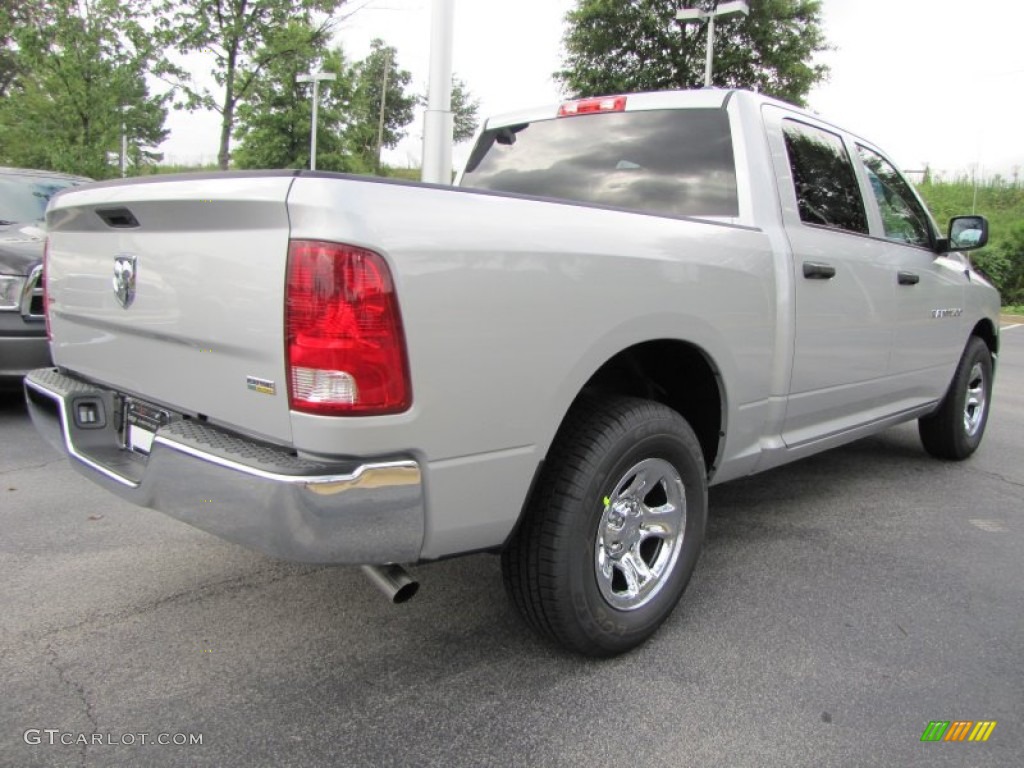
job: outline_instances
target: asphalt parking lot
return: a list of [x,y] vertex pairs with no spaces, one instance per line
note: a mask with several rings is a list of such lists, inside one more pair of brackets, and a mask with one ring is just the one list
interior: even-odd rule
[[[712,489],[707,547],[681,606],[650,644],[624,657],[602,662],[574,658],[537,641],[518,620],[502,591],[498,558],[482,555],[415,568],[422,591],[406,606],[390,606],[355,569],[293,566],[251,553],[152,512],[128,506],[81,478],[35,435],[18,396],[0,395],[0,687],[0,765],[561,766],[1019,766],[1024,760],[1024,327],[1005,332],[988,435],[978,455],[964,464],[939,463],[922,453],[912,424],[769,473]],[[986,743],[921,743],[922,731],[932,720],[998,721]],[[202,744],[152,744],[163,733],[170,740],[200,736]]]

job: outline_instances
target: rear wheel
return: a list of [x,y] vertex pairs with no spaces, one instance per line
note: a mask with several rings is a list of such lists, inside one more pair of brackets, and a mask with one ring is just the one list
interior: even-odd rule
[[521,613],[538,632],[571,649],[588,655],[607,656],[627,651],[647,639],[670,614],[685,589],[700,552],[706,521],[706,472],[699,443],[684,418],[660,403],[631,398],[599,398],[586,396],[575,405],[553,444],[542,476],[520,526],[501,557],[506,590]]
[[919,419],[919,433],[924,447],[929,454],[943,459],[962,460],[971,455],[980,445],[987,422],[992,390],[992,358],[988,347],[982,339],[972,335],[955,372],[949,389],[938,409],[933,413]]

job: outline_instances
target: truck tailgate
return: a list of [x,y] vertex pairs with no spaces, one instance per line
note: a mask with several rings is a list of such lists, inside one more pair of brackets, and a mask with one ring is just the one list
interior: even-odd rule
[[47,214],[49,241],[47,271],[50,320],[55,341],[52,351],[56,365],[121,391],[186,413],[209,415],[212,420],[254,435],[291,442],[283,341],[284,287],[289,231],[286,200],[295,172],[283,172],[152,178],[137,182],[98,185],[56,197]]

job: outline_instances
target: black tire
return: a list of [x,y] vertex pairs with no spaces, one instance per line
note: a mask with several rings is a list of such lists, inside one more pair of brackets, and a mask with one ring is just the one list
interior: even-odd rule
[[[506,592],[528,623],[539,633],[569,649],[591,656],[610,656],[627,651],[648,639],[676,606],[689,580],[703,544],[707,512],[707,476],[700,446],[688,423],[671,408],[645,399],[585,396],[574,405],[551,447],[546,464],[517,531],[501,555]],[[640,490],[642,475],[651,486]]]
[[927,416],[920,418],[918,424],[921,441],[926,451],[937,458],[952,460],[963,460],[973,454],[982,441],[991,404],[993,367],[991,354],[988,347],[982,339],[972,335],[958,364],[949,388],[938,409]]

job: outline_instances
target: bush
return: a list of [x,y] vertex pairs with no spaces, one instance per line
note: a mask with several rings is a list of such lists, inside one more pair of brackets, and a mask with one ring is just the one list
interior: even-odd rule
[[977,191],[969,179],[963,178],[954,182],[924,181],[918,188],[941,227],[954,215],[967,214],[974,210],[988,218],[990,223],[990,245],[971,254],[973,264],[985,272],[1000,291],[1003,304],[1024,304],[1024,189],[1018,181],[1010,182],[996,177],[979,185]]

